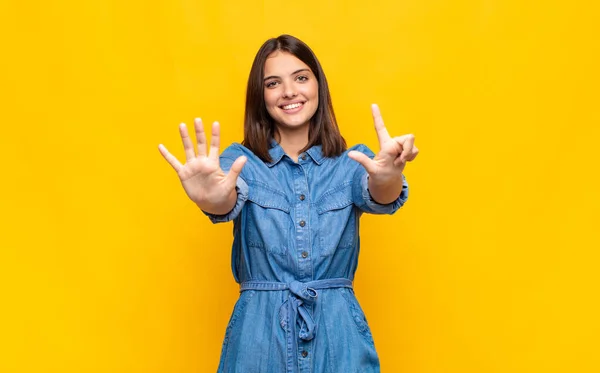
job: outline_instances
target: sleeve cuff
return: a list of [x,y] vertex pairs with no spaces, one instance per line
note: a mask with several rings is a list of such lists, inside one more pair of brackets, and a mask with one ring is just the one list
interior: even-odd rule
[[364,206],[358,206],[366,212],[376,214],[392,214],[402,207],[408,198],[408,185],[406,179],[403,174],[403,185],[402,190],[398,198],[394,201],[388,204],[380,204],[373,199],[368,188],[368,173],[365,172],[361,180],[361,198],[364,203]]
[[238,216],[242,209],[245,203],[248,198],[248,186],[246,182],[239,176],[236,182],[236,186],[237,198],[236,203],[232,210],[228,213],[223,215],[217,215],[209,213],[203,210],[202,211],[210,220],[213,224],[227,222],[233,220]]

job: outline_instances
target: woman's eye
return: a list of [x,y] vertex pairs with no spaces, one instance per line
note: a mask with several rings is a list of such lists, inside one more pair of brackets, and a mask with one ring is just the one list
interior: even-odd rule
[[266,85],[267,88],[271,88],[275,86],[278,83],[274,81],[270,81],[272,82],[267,82]]
[[298,80],[303,82],[308,80],[308,77],[306,76],[298,76],[297,79]]

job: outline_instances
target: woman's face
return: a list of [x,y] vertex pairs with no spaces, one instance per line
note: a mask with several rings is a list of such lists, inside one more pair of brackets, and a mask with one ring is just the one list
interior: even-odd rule
[[267,59],[264,66],[264,97],[267,110],[279,129],[308,129],[309,124],[318,107],[318,84],[316,78],[310,68],[303,62],[292,54],[280,51],[275,51]]

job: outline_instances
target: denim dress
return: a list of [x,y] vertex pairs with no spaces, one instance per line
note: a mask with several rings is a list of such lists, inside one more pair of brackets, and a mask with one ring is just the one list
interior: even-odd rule
[[324,157],[320,146],[312,146],[294,162],[274,141],[269,151],[273,161],[267,164],[242,145],[235,143],[228,147],[220,157],[221,168],[227,173],[237,157],[245,155],[248,159],[237,181],[237,203],[227,215],[206,214],[213,223],[233,221],[232,271],[235,279],[240,285],[240,294],[225,332],[218,373],[364,373],[379,372],[379,361],[365,316],[353,292],[352,283],[357,266],[360,246],[359,235],[359,219],[362,213],[392,214],[402,206],[408,197],[408,185],[404,179],[402,193],[394,202],[384,205],[375,202],[368,192],[368,175],[362,166],[347,156],[349,150],[358,150],[373,159],[374,155],[365,145],[357,145],[335,158]]

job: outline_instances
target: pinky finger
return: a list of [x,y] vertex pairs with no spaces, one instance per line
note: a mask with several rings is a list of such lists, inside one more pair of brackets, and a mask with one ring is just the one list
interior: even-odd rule
[[416,157],[418,155],[419,151],[416,147],[413,147],[413,149],[411,153],[407,158],[407,161],[413,161]]
[[163,144],[159,144],[159,150],[161,154],[165,159],[173,168],[177,173],[181,169],[182,165],[177,159],[177,158],[170,153]]

